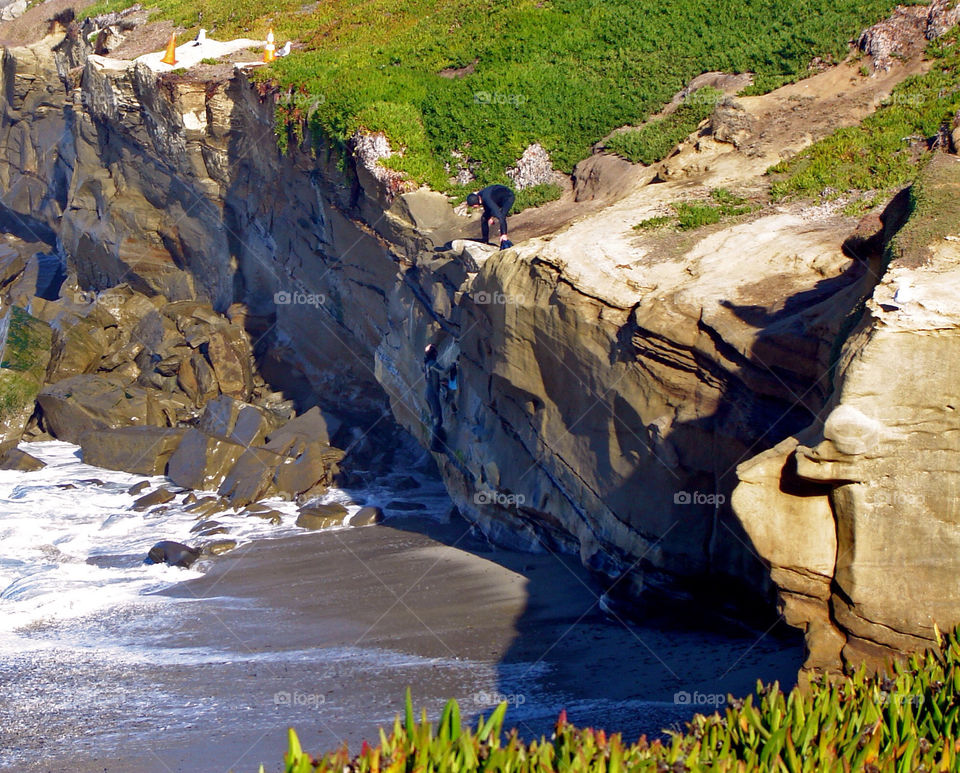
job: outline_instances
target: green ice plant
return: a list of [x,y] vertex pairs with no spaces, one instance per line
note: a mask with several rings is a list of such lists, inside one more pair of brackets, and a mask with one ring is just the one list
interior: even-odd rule
[[[301,47],[255,74],[264,89],[277,95],[277,134],[282,149],[309,139],[308,147],[338,151],[361,124],[379,124],[400,156],[390,162],[416,180],[447,190],[455,189],[453,150],[468,157],[479,185],[507,181],[504,174],[531,142],[538,141],[550,154],[556,168],[566,172],[591,153],[592,146],[618,127],[643,124],[694,77],[711,70],[754,74],[757,93],[806,75],[813,58],[839,62],[860,30],[891,13],[897,0],[783,0],[775,5],[757,0],[727,0],[722,6],[690,0],[663,3],[656,0],[509,0],[493,3],[476,0],[325,0],[319,4],[292,0],[140,0],[146,9],[182,28],[181,42],[204,26],[219,40],[241,37],[262,40],[271,26],[278,41],[295,40]],[[628,149],[647,159],[670,151],[673,125],[659,124]],[[130,6],[135,0],[99,0],[82,11],[92,16]]]
[[480,718],[475,729],[462,726],[456,701],[448,701],[435,727],[423,712],[417,722],[408,688],[403,722],[398,716],[389,735],[381,729],[378,746],[364,743],[359,754],[351,758],[346,747],[316,759],[304,752],[294,731],[290,730],[285,773],[464,773],[471,771],[509,773],[618,773],[632,771],[742,772],[746,771],[906,773],[910,771],[953,771],[960,765],[960,637],[956,631],[944,637],[935,627],[936,646],[869,675],[865,669],[815,678],[807,687],[784,692],[776,685],[757,684],[756,691],[741,701],[730,696],[724,713],[696,714],[682,732],[668,732],[663,739],[625,744],[620,734],[606,734],[603,730],[574,727],[561,711],[551,738],[522,741],[515,730],[503,733],[507,703],[501,703],[488,718]]

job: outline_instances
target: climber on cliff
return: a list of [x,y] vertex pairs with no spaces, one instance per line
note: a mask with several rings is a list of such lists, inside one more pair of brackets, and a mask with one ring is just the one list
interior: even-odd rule
[[507,249],[513,246],[508,236],[507,215],[515,200],[515,194],[511,189],[503,185],[495,184],[471,193],[467,197],[466,202],[469,207],[483,206],[482,221],[482,239],[484,243],[488,243],[489,237],[489,228],[495,221],[499,221],[500,231],[500,249]]
[[438,361],[438,352],[436,346],[430,344],[425,347],[424,354],[424,371],[426,386],[426,399],[431,415],[432,422],[430,447],[433,452],[442,452],[446,437],[442,424],[443,418],[441,400],[441,385],[442,369]]

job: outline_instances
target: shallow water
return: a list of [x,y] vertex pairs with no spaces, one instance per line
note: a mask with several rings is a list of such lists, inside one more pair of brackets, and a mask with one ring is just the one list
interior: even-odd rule
[[318,751],[375,738],[378,726],[392,724],[408,685],[434,718],[447,697],[458,697],[465,717],[472,720],[504,698],[512,703],[507,717],[526,737],[546,733],[563,707],[574,721],[622,731],[630,738],[682,721],[695,709],[710,710],[720,693],[749,691],[756,677],[790,682],[800,661],[797,645],[756,633],[642,628],[605,615],[581,569],[570,558],[495,551],[459,520],[450,521],[451,504],[438,480],[420,475],[413,490],[405,473],[386,477],[365,491],[331,491],[327,501],[341,501],[353,513],[361,504],[385,507],[395,499],[415,503],[416,513],[387,509],[386,525],[311,534],[296,527],[293,503],[269,502],[284,515],[280,525],[231,512],[212,516],[230,532],[210,539],[237,539],[241,548],[185,570],[141,563],[151,545],[164,538],[195,544],[196,517],[178,504],[185,491],[164,511],[135,513],[129,487],[145,478],[81,465],[74,446],[53,442],[23,446],[49,465],[34,473],[0,471],[0,769],[103,771],[255,771],[260,762],[277,769],[287,726],[297,727],[306,747]]

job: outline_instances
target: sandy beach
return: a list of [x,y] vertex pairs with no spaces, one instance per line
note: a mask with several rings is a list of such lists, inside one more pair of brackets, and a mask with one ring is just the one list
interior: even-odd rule
[[725,693],[743,694],[753,689],[756,678],[792,683],[803,656],[798,641],[758,633],[627,625],[600,612],[596,587],[571,558],[493,550],[458,519],[446,525],[409,517],[385,525],[256,541],[212,561],[206,574],[165,592],[175,604],[118,621],[108,615],[84,621],[86,631],[107,642],[115,629],[124,631],[116,653],[106,647],[101,663],[59,651],[35,653],[0,670],[0,746],[17,751],[19,771],[250,771],[279,769],[288,725],[297,728],[305,747],[317,753],[347,742],[353,750],[401,711],[405,688],[435,718],[447,697],[458,698],[465,718],[475,718],[503,698],[512,702],[507,721],[528,737],[548,733],[559,710],[565,707],[572,721],[622,731],[631,739],[683,721],[696,708],[707,710]]

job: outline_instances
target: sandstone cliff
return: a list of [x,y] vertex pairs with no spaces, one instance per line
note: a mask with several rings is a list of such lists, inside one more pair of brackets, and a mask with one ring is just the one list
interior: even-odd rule
[[[726,182],[748,146],[750,174],[760,173],[778,151],[764,139],[763,122],[778,98],[796,113],[792,91],[766,101],[744,101],[740,135],[704,137],[663,164],[657,186],[630,185],[596,214],[501,253],[463,239],[479,229],[452,212],[444,197],[424,190],[394,196],[364,164],[307,141],[281,157],[273,133],[274,94],[251,85],[243,73],[208,84],[89,54],[76,44],[53,37],[4,52],[0,136],[0,226],[58,249],[84,288],[97,290],[122,282],[171,300],[203,297],[221,311],[239,301],[249,312],[261,370],[277,389],[307,383],[323,403],[390,412],[434,454],[456,505],[500,542],[579,552],[584,563],[607,576],[610,599],[650,591],[688,599],[712,591],[718,602],[769,603],[776,585],[786,590],[788,620],[804,622],[798,604],[832,637],[838,629],[827,610],[833,572],[830,504],[834,472],[821,472],[801,528],[787,527],[792,505],[760,517],[735,517],[730,507],[738,463],[772,447],[781,455],[831,398],[829,376],[838,340],[848,332],[852,315],[878,282],[876,265],[844,254],[841,245],[857,223],[827,208],[788,206],[670,242],[638,234],[631,226],[670,203]],[[757,473],[759,489],[777,485],[776,460]],[[435,368],[425,371],[424,349],[431,343],[438,353]],[[861,115],[876,104],[876,94],[862,94]],[[863,321],[850,345],[874,330]],[[812,450],[808,466],[826,469]],[[806,127],[791,142],[810,142]]]
[[910,219],[889,246],[890,264],[839,354],[832,397],[813,426],[740,466],[733,506],[760,554],[770,562],[789,622],[807,629],[808,667],[830,667],[840,660],[881,662],[893,652],[922,648],[935,638],[934,624],[946,630],[960,621],[956,600],[960,584],[957,562],[960,419],[957,415],[957,301],[960,296],[960,158],[940,154],[910,192]]

